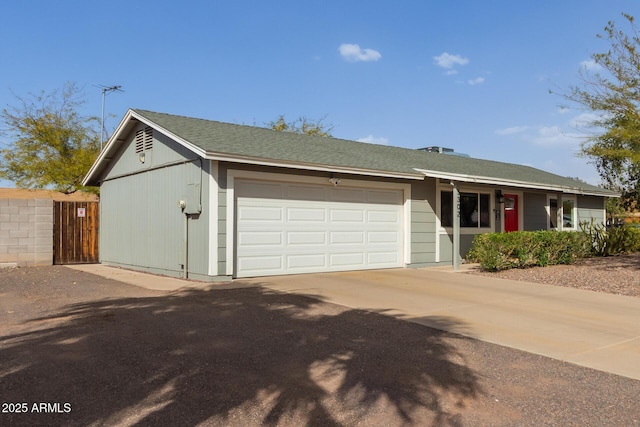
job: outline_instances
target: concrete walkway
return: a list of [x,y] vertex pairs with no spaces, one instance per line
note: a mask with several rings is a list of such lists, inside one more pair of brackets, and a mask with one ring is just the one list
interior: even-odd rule
[[640,380],[640,299],[553,286],[514,281],[453,272],[440,269],[397,269],[284,276],[237,280],[231,283],[210,285],[131,272],[99,265],[87,265],[73,268],[154,289],[175,289],[185,286],[209,286],[216,288],[263,286],[274,290],[306,295],[340,305],[377,312],[489,342]]

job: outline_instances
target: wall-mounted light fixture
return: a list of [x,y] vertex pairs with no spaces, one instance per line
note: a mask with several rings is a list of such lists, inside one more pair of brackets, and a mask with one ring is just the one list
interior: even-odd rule
[[335,186],[338,186],[340,184],[341,180],[340,178],[332,177],[329,180],[329,182]]
[[143,153],[145,152],[139,153],[138,158],[138,159],[140,162],[141,163],[145,163],[145,153]]
[[502,190],[497,190],[496,193],[496,202],[500,204],[503,203],[504,203],[504,197],[501,191]]

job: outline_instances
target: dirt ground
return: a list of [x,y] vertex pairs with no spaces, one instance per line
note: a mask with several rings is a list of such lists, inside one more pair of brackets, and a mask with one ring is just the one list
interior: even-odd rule
[[591,291],[615,294],[636,297],[640,298],[640,253],[629,254],[607,257],[596,257],[583,259],[572,265],[562,265],[506,270],[492,273],[475,270],[469,272],[473,274],[481,274],[486,276],[517,280],[561,286]]
[[157,425],[249,426],[253,425],[384,426],[406,425],[435,426],[629,426],[640,425],[640,382],[440,331],[377,314],[329,304],[304,297],[273,292],[259,287],[235,289],[188,290],[169,293],[147,290],[58,266],[0,270],[0,425],[108,426]]

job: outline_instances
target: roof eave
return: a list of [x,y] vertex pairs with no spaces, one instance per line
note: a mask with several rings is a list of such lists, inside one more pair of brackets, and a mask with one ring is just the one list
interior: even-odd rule
[[259,157],[232,155],[223,153],[209,152],[204,157],[210,160],[222,161],[236,163],[296,169],[328,172],[361,175],[400,179],[423,180],[424,174],[416,174],[390,171],[349,167],[289,161],[283,160],[276,160]]
[[117,151],[125,141],[123,137],[127,133],[130,123],[135,120],[152,127],[201,157],[211,160],[225,161],[235,163],[280,167],[295,169],[320,171],[401,179],[424,180],[424,175],[420,173],[413,174],[400,172],[317,164],[273,159],[215,152],[208,152],[143,116],[130,108],[121,121],[113,134],[83,180],[83,186],[100,185],[101,173],[107,166]]
[[429,177],[452,180],[453,181],[513,187],[535,189],[573,194],[612,197],[621,197],[619,194],[605,190],[601,191],[565,186],[515,180],[508,180],[497,178],[488,177],[464,174],[460,174],[414,168],[417,171]]

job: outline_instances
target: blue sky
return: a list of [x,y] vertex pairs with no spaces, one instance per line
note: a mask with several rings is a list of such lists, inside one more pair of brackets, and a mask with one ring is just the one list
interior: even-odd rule
[[106,96],[107,128],[112,131],[129,107],[236,123],[263,125],[283,114],[289,119],[305,116],[314,120],[326,116],[336,137],[413,148],[440,144],[475,157],[529,165],[565,176],[579,177],[595,185],[600,182],[594,167],[575,155],[585,133],[575,127],[584,111],[558,108],[564,100],[548,92],[580,83],[578,71],[592,55],[609,47],[596,37],[610,19],[624,25],[621,11],[640,18],[640,3],[634,0],[448,1],[240,1],[64,1],[4,1],[0,7],[0,107],[16,104],[13,96],[61,88],[66,81],[77,82],[85,91],[84,115],[101,115],[101,90],[94,85],[121,85],[125,92]]

